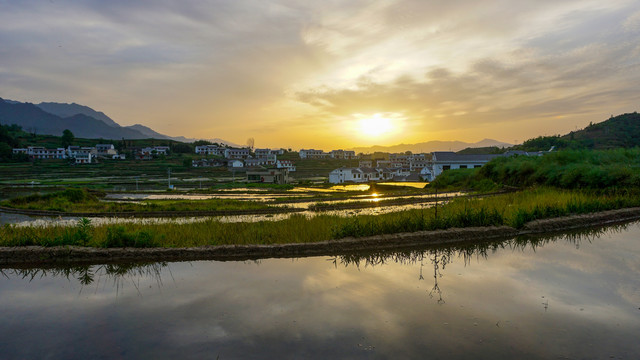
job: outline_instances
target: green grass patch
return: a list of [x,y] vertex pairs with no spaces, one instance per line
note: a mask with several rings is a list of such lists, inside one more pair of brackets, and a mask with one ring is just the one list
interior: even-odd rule
[[457,227],[504,225],[520,228],[528,221],[539,219],[607,210],[640,206],[640,194],[636,191],[572,191],[547,188],[539,188],[525,191],[480,198],[458,198],[435,207],[378,215],[369,215],[346,217],[323,215],[308,218],[302,215],[294,215],[283,221],[265,221],[253,223],[224,223],[215,219],[202,222],[186,224],[173,223],[167,224],[137,224],[96,226],[78,223],[75,227],[56,226],[48,227],[22,227],[6,225],[0,229],[0,246],[13,246],[36,245],[46,246],[63,245],[73,245],[99,247],[185,247],[210,245],[302,243],[322,241],[346,237],[358,237],[382,234],[442,229]]

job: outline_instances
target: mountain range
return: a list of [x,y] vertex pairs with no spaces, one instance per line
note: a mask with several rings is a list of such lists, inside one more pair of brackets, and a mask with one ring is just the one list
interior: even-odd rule
[[432,141],[413,144],[401,144],[389,146],[379,146],[377,145],[369,147],[358,147],[351,149],[359,153],[364,153],[383,152],[396,153],[410,151],[413,153],[426,153],[436,151],[458,151],[467,148],[490,147],[511,147],[511,144],[491,139],[485,139],[475,143],[470,143],[459,141]]
[[[83,105],[71,103],[42,102],[38,104],[26,103],[0,98],[0,124],[16,124],[20,126],[26,131],[43,134],[60,136],[65,129],[71,130],[76,137],[95,139],[145,139],[149,138],[160,139],[168,139],[183,142],[191,142],[198,140],[179,136],[172,136],[159,133],[148,127],[140,124],[125,126],[120,125],[104,113]],[[485,139],[475,143],[470,143],[459,141],[432,141],[415,144],[401,144],[390,146],[376,146],[351,148],[357,152],[370,153],[378,151],[385,152],[403,152],[410,151],[416,153],[450,150],[456,151],[470,147],[486,147],[490,146],[509,147],[511,144],[489,139]],[[215,143],[223,143],[234,147],[238,145],[222,139],[205,139]]]
[[[176,137],[159,133],[146,126],[138,124],[129,126],[122,126],[102,112],[93,109],[87,106],[74,103],[70,104],[65,103],[43,102],[36,104],[7,100],[0,98],[0,124],[17,124],[27,131],[35,133],[60,136],[65,129],[71,130],[76,137],[95,139],[99,138],[108,139],[144,139],[149,138],[173,140],[183,142],[192,142],[196,140],[180,136]],[[211,142],[222,143],[234,146],[234,144],[224,139],[206,139]]]

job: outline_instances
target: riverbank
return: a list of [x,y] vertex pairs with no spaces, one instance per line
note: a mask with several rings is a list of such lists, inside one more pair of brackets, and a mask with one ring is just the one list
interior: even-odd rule
[[316,256],[332,256],[359,250],[379,250],[477,241],[504,240],[518,236],[549,233],[628,222],[640,219],[640,207],[636,207],[533,221],[526,223],[521,230],[508,226],[473,227],[467,228],[451,228],[442,230],[387,234],[356,238],[351,237],[335,240],[306,243],[274,244],[268,245],[229,245],[180,248],[93,248],[73,246],[63,247],[46,247],[36,246],[14,247],[0,247],[0,265],[71,263],[149,262],[156,261],[232,260],[237,261],[267,258]]

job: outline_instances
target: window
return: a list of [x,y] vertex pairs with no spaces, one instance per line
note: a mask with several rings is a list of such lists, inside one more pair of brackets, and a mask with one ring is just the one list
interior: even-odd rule
[[443,167],[443,171],[450,170],[451,166],[449,165],[444,165]]
[[466,169],[467,167],[467,165],[460,165],[460,167],[458,168],[462,169]]
[[474,168],[479,168],[483,165],[474,165]]

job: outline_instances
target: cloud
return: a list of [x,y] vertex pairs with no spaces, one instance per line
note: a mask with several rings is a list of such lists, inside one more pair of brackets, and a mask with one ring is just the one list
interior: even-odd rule
[[[0,1],[0,91],[4,97],[25,101],[76,101],[102,110],[123,124],[142,123],[164,132],[200,137],[226,137],[241,143],[252,130],[268,141],[264,146],[280,146],[280,142],[298,146],[342,146],[335,141],[348,141],[349,134],[332,135],[353,112],[405,114],[408,137],[457,136],[445,132],[447,126],[468,127],[466,141],[496,133],[524,138],[541,122],[530,122],[545,116],[575,116],[567,126],[546,124],[556,132],[623,110],[631,110],[638,81],[639,5],[632,1],[540,1],[515,4],[505,0],[430,2],[410,0],[390,1],[325,1],[316,4],[298,0],[264,1],[125,1],[45,2],[24,0],[20,2]],[[479,126],[501,126],[490,130],[478,133]],[[414,131],[427,128],[439,134]]]

